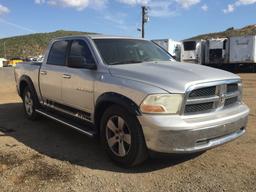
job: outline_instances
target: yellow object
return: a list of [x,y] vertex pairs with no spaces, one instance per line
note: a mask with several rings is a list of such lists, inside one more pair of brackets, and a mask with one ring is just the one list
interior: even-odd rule
[[10,60],[8,64],[9,65],[13,66],[14,68],[18,62],[19,63],[23,62],[23,60],[18,59],[13,59],[15,60]]

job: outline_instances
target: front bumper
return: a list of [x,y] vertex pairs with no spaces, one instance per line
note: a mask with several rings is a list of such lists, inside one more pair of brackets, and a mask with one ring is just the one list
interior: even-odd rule
[[147,147],[152,151],[164,153],[193,153],[206,150],[223,144],[233,140],[244,134],[248,119],[249,109],[245,104],[240,104],[223,110],[212,113],[197,115],[186,116],[172,115],[167,116],[165,115],[146,115],[144,114],[138,118],[142,126]]

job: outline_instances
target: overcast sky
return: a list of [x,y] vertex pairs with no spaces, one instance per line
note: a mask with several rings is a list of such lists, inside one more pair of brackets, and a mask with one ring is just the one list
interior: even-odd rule
[[56,31],[61,29],[68,30],[95,32],[106,34],[136,36],[140,35],[136,28],[140,28],[140,8],[142,4],[150,7],[149,15],[151,20],[146,24],[146,38],[150,39],[161,38],[171,38],[176,40],[180,40],[204,33],[220,31],[225,30],[230,27],[239,28],[251,24],[256,24],[256,0],[0,0],[0,38],[31,33]]

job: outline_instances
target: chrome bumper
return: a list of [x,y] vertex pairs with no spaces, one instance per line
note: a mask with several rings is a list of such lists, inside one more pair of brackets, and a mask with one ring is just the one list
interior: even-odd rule
[[244,134],[248,119],[249,110],[247,106],[243,104],[241,104],[227,109],[208,114],[188,116],[182,116],[174,115],[176,116],[144,115],[138,117],[144,133],[146,144],[149,150],[165,153],[192,153],[206,150],[223,144],[233,140]]

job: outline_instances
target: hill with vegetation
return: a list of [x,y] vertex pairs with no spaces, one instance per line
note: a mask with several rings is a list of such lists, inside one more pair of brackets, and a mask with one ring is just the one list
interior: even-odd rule
[[[44,51],[47,47],[48,44],[51,39],[58,37],[73,35],[93,34],[93,33],[73,31],[69,31],[59,30],[59,31],[47,33],[39,33],[21,36],[12,37],[8,38],[0,39],[0,58],[5,56],[4,55],[4,43],[5,45],[6,55],[8,59],[13,58],[22,58],[35,57],[40,55],[44,53]],[[250,25],[240,29],[235,29],[232,27],[222,32],[212,33],[200,35],[190,38],[190,40],[199,39],[205,39],[218,38],[235,36],[252,35],[256,35],[256,25]]]
[[188,40],[192,40],[203,39],[205,40],[213,38],[220,38],[236,36],[254,35],[256,35],[256,25],[251,25],[244,27],[240,29],[236,29],[232,27],[222,32],[218,32],[214,33],[204,34],[193,37]]
[[59,30],[59,31],[47,33],[39,33],[21,36],[12,37],[8,38],[0,39],[0,58],[4,57],[5,53],[4,52],[4,43],[5,45],[6,55],[8,59],[15,58],[22,58],[35,57],[40,55],[43,54],[48,45],[49,41],[53,39],[53,38],[66,36],[73,35],[94,34],[92,33],[84,32]]

